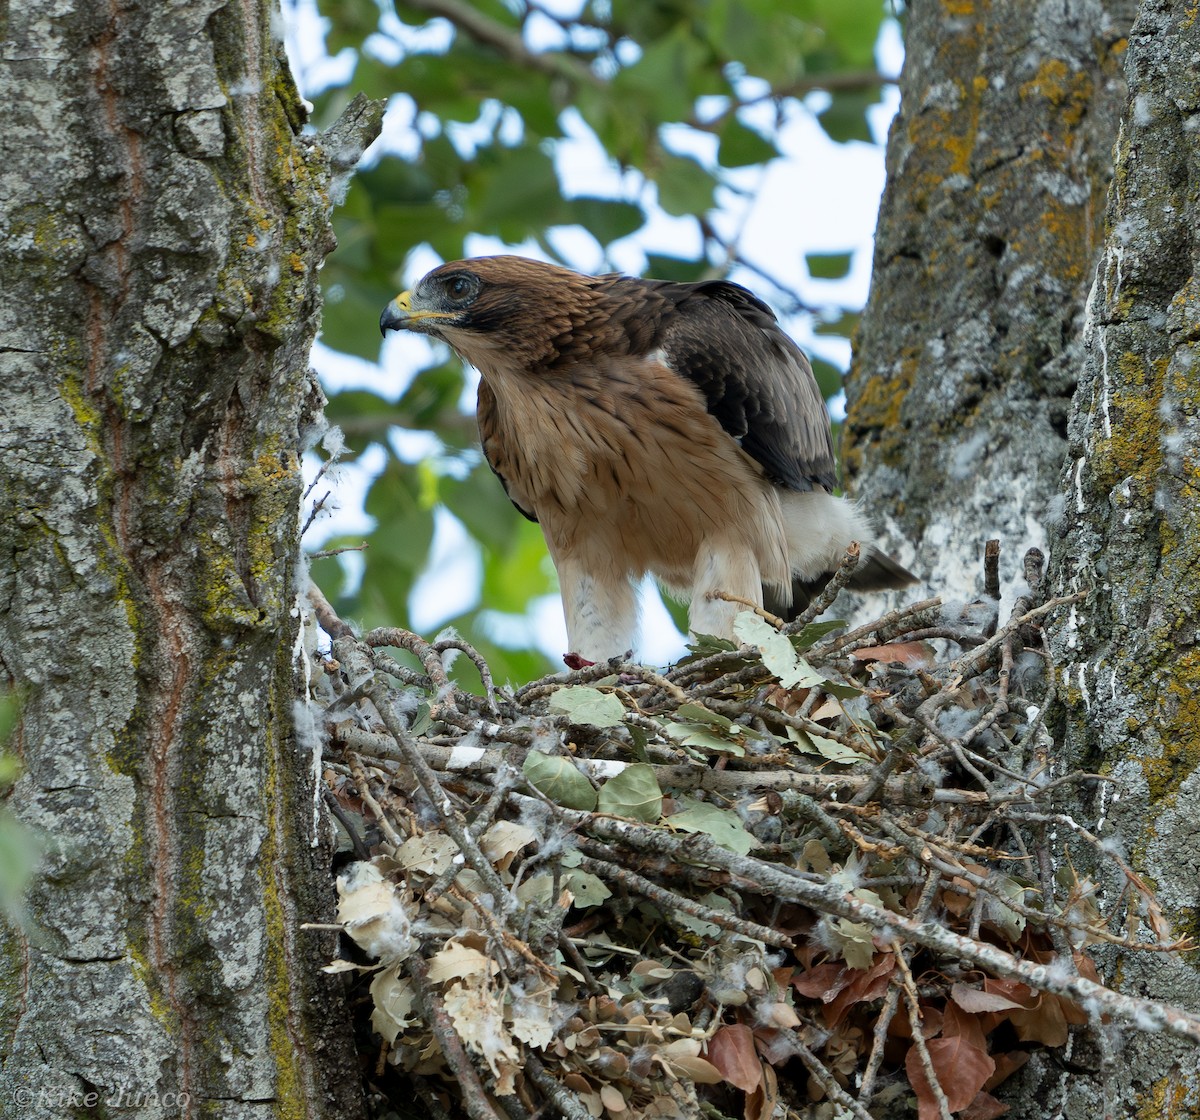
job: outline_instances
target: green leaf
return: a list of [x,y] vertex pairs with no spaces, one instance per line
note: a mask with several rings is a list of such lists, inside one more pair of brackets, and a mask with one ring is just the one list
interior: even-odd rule
[[743,611],[736,616],[733,629],[736,636],[744,642],[758,647],[765,667],[778,678],[783,688],[809,687],[823,683],[823,677],[800,657],[788,636],[780,632],[752,611]]
[[501,486],[489,469],[482,465],[472,470],[464,479],[443,478],[439,481],[438,492],[447,509],[459,519],[473,538],[485,547],[500,552],[506,551],[513,545],[520,515],[504,497]]
[[662,793],[652,766],[638,763],[629,766],[603,784],[600,790],[597,809],[601,812],[647,822],[657,821],[662,814]]
[[816,116],[818,121],[832,140],[839,143],[858,141],[868,143],[873,141],[866,115],[867,109],[878,103],[880,87],[873,86],[864,91],[837,91],[832,94],[830,105]]
[[506,515],[510,517],[515,528],[507,547],[502,551],[486,551],[485,556],[484,578],[481,593],[482,602],[487,609],[513,614],[523,614],[533,599],[548,593],[553,589],[552,569],[540,528],[519,515],[506,499],[500,504]]
[[703,279],[709,267],[708,263],[704,258],[687,259],[651,253],[647,253],[647,275],[654,278],[682,282],[694,282]]
[[612,895],[611,890],[596,875],[577,869],[572,869],[563,876],[562,883],[574,896],[573,906],[584,909],[600,905]]
[[[0,687],[0,748],[6,743],[15,729],[20,716],[20,701],[19,694],[11,689]],[[0,784],[14,780],[19,768],[19,761],[13,756],[0,753]]]
[[635,232],[645,224],[645,216],[640,206],[632,203],[609,199],[589,197],[577,197],[568,201],[562,218],[563,224],[574,223],[582,226],[596,237],[603,246]]
[[870,926],[862,923],[856,923],[844,918],[826,919],[826,938],[823,942],[842,956],[848,966],[861,970],[868,969],[872,964],[874,953],[873,938],[874,932]]
[[852,685],[827,679],[823,679],[820,683],[824,691],[840,700],[847,700],[862,695],[862,690]]
[[692,642],[688,643],[687,648],[699,658],[720,652],[732,652],[737,650],[738,645],[730,640],[706,634],[695,634]]
[[829,620],[825,621],[809,623],[796,634],[792,635],[793,644],[799,649],[803,650],[811,648],[825,635],[845,627],[846,623],[840,620]]
[[805,261],[810,277],[817,279],[835,280],[844,278],[849,272],[852,260],[852,253],[821,253],[805,254]]
[[335,349],[374,361],[378,357],[380,344],[377,325],[383,308],[396,294],[391,285],[370,282],[357,275],[342,272],[334,284],[329,284],[326,277],[326,313],[322,319],[321,339],[327,345]]
[[889,10],[889,6],[876,0],[836,0],[832,3],[827,0],[798,0],[790,10],[816,28],[820,29],[822,48],[820,57],[826,69],[870,69],[874,67],[874,49],[878,38],[880,26]]
[[560,756],[553,756],[537,751],[531,751],[526,757],[522,770],[529,782],[552,802],[565,808],[586,811],[595,810],[597,803],[596,792],[586,777],[579,772],[571,761]]
[[713,731],[711,725],[685,722],[669,723],[665,729],[668,736],[683,746],[702,750],[713,751],[743,757],[746,752],[743,746],[732,739]]
[[[631,107],[641,107],[644,115],[652,115],[661,121],[685,120],[690,114],[695,96],[701,92],[717,92],[715,85],[705,76],[703,66],[704,47],[681,25],[656,41],[644,42],[642,55],[638,61],[618,72],[612,84],[615,94],[630,103]],[[702,91],[698,86],[708,87]]]
[[560,223],[567,209],[562,199],[553,160],[537,147],[523,146],[515,149],[491,148],[480,154],[471,173],[469,219],[479,232],[491,232],[510,242],[518,242],[549,225]]
[[817,357],[810,357],[810,363],[821,394],[827,400],[842,391],[844,383],[842,371],[827,361]]
[[[727,933],[719,926],[681,910],[673,909],[670,916],[673,924],[689,931],[698,937],[714,943]],[[705,905],[712,909],[726,911],[732,915],[733,907],[729,901],[718,895],[711,894],[699,900]]]
[[[407,417],[411,426],[425,429],[459,420],[458,403],[462,395],[465,378],[462,363],[456,360],[420,370],[413,379],[395,407]],[[476,436],[472,430],[471,437],[473,446]]]
[[374,0],[326,0],[322,5],[323,14],[328,18],[326,49],[333,56],[346,47],[360,47],[363,40],[378,27],[380,9]]
[[718,844],[743,856],[759,844],[756,838],[745,829],[737,813],[707,803],[697,802],[688,808],[673,814],[666,821],[673,828],[692,833],[702,833],[708,835]]
[[743,729],[725,716],[711,711],[699,703],[687,703],[676,709],[676,714],[684,719],[666,724],[665,731],[669,737],[685,746],[743,757],[747,751],[739,740],[743,733]]
[[719,140],[718,161],[723,167],[738,167],[763,164],[779,155],[775,144],[736,118],[732,113],[723,123],[718,133]]
[[869,756],[837,741],[811,732],[804,731],[789,725],[786,730],[789,738],[805,753],[818,755],[832,762],[843,764],[850,764],[867,760]]
[[416,709],[410,731],[413,736],[421,736],[427,733],[432,723],[432,710],[428,701],[421,701]]
[[685,703],[676,710],[676,714],[686,719],[711,724],[720,728],[727,730],[735,726],[732,720],[722,714],[711,711],[699,703]]
[[993,872],[988,879],[988,884],[997,893],[984,895],[984,912],[988,921],[993,925],[1011,942],[1019,941],[1027,923],[1026,917],[1010,907],[1002,900],[1007,899],[1017,904],[1024,904],[1026,887],[1020,882],[1010,876]]
[[861,317],[860,312],[843,309],[838,310],[832,317],[823,318],[814,325],[813,330],[816,335],[838,337],[849,339],[853,338]]
[[624,705],[615,695],[587,686],[570,686],[556,691],[550,699],[549,710],[566,714],[574,724],[599,728],[619,726],[627,714]]
[[658,200],[663,209],[675,216],[700,215],[712,208],[715,183],[713,176],[693,159],[664,153],[653,176],[658,188]]

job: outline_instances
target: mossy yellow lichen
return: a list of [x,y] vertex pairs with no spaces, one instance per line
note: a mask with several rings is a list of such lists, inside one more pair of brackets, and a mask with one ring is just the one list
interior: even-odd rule
[[[889,377],[879,373],[867,379],[851,407],[848,426],[858,431],[870,431],[873,438],[884,441],[882,452],[885,463],[894,460],[905,438],[902,420],[902,409],[905,398],[914,384],[922,356],[918,349],[910,347],[905,349],[894,372]],[[843,458],[850,474],[858,466],[856,449],[852,445],[843,444]]]
[[1085,266],[1090,266],[1092,228],[1087,208],[1076,205],[1067,205],[1048,195],[1042,217],[1042,226],[1047,238],[1044,246],[1046,259],[1057,277],[1074,284],[1083,279]]
[[149,962],[144,949],[131,939],[127,946],[131,969],[135,978],[147,993],[151,1013],[158,1023],[168,1030],[172,1034],[176,1033],[178,1027],[177,1018],[166,995],[156,982],[156,972]]
[[1147,1091],[1140,1094],[1136,1114],[1137,1120],[1199,1120],[1200,1112],[1194,1101],[1190,1102],[1191,1092],[1188,1079],[1173,1076],[1162,1078],[1152,1084]]
[[[276,1114],[286,1120],[300,1120],[306,1115],[303,1071],[298,1060],[298,1040],[292,1036],[298,1021],[291,1015],[292,981],[286,948],[292,936],[276,870],[288,865],[280,831],[289,814],[282,806],[287,799],[283,791],[279,769],[281,741],[273,730],[266,745],[266,782],[264,792],[265,819],[269,823],[258,864],[264,904],[269,1043],[276,1067]],[[278,691],[273,695],[271,729],[287,726]],[[279,681],[290,680],[290,669],[280,651]]]
[[1100,407],[1107,408],[1111,433],[1098,438],[1091,451],[1091,464],[1100,485],[1108,490],[1127,478],[1145,494],[1153,490],[1162,459],[1162,422],[1160,407],[1167,358],[1158,358],[1149,368],[1141,354],[1130,351],[1117,357],[1118,384],[1112,389],[1102,386],[1100,391],[1109,393],[1109,400]]
[[1045,101],[1052,110],[1051,125],[1047,132],[1047,139],[1058,133],[1057,147],[1073,146],[1072,132],[1082,121],[1092,102],[1094,94],[1092,81],[1087,70],[1073,68],[1062,59],[1047,59],[1042,63],[1034,76],[1019,87],[1019,96],[1027,103],[1040,99]]
[[1181,654],[1170,669],[1170,677],[1164,684],[1160,683],[1154,706],[1154,723],[1162,752],[1158,756],[1143,760],[1143,769],[1151,798],[1156,802],[1173,796],[1181,783],[1200,768],[1200,651],[1193,650]]

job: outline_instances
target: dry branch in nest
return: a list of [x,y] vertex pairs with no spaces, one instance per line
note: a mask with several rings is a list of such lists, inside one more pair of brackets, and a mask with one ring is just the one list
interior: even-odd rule
[[[557,674],[514,690],[495,687],[482,657],[458,638],[430,643],[405,630],[383,630],[356,639],[315,594],[321,626],[336,637],[324,667],[327,798],[357,857],[340,871],[338,919],[348,954],[329,969],[357,973],[370,1014],[373,1084],[393,1102],[418,1094],[430,1115],[490,1120],[557,1114],[571,1119],[723,1116],[765,1120],[781,1108],[812,1117],[994,1117],[1005,1109],[990,1092],[1024,1063],[1032,1047],[1064,1047],[1073,1029],[1092,1029],[1110,1017],[1200,1040],[1200,1019],[1182,1010],[1120,994],[1101,983],[1087,947],[1103,941],[1134,951],[1180,951],[1144,881],[1070,812],[1093,775],[1058,773],[1044,714],[1053,692],[1040,625],[1074,598],[1039,602],[1040,555],[1027,563],[1030,593],[997,630],[994,604],[921,602],[856,629],[814,619],[828,606],[855,558],[802,618],[785,627],[751,610],[738,617],[739,645],[703,639],[690,657],[664,673],[620,662]],[[484,694],[464,692],[446,672],[452,656],[473,661]],[[415,669],[382,651],[406,649]]]

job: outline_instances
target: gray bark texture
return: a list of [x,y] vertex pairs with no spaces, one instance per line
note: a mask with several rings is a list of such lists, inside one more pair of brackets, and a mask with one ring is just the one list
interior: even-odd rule
[[1044,524],[1065,455],[1067,417],[1077,378],[1082,311],[1100,244],[1113,141],[1124,96],[1120,51],[1133,14],[1122,3],[1097,1],[920,2],[910,5],[900,109],[889,136],[886,186],[878,224],[872,284],[847,385],[848,415],[842,455],[852,490],[896,544],[897,556],[948,599],[976,595],[984,541],[1000,538],[1004,582],[1018,575],[1025,547],[1045,544]]
[[319,307],[316,272],[333,243],[329,223],[331,177],[351,153],[299,135],[304,117],[265,0],[237,4],[23,0],[0,13],[2,300],[0,314],[0,661],[23,701],[15,745],[25,771],[6,801],[44,846],[23,928],[0,927],[0,1116],[59,1120],[63,1117],[308,1117],[360,1115],[360,1088],[338,983],[317,971],[333,950],[332,936],[299,929],[331,912],[328,853],[316,827],[312,740],[293,731],[300,453],[324,403],[307,363]]
[[[1053,631],[1067,767],[1099,771],[1114,780],[1084,812],[1115,840],[1153,885],[1166,922],[1179,937],[1200,935],[1200,531],[1200,67],[1200,26],[1194,5],[1147,0],[1130,34],[1126,70],[1131,95],[1118,137],[1106,243],[1088,303],[1081,377],[1061,486],[1066,502],[1050,557],[1057,592],[1088,591],[1088,596]],[[1200,1054],[1164,1034],[1140,1034],[1112,1041],[1116,1062],[1105,1079],[1064,1078],[1056,1072],[1062,1115],[1078,1120],[1104,1115],[1180,1119],[1200,1115]],[[1180,957],[1158,954],[1099,955],[1107,976],[1124,990],[1200,1009],[1200,972],[1195,951]],[[1116,900],[1123,883],[1101,882],[1106,903]]]

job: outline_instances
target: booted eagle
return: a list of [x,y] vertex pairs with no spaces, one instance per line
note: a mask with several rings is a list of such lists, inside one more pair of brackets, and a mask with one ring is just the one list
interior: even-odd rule
[[[604,660],[630,651],[637,626],[636,583],[649,571],[673,594],[690,598],[690,631],[728,637],[740,605],[710,595],[721,591],[782,613],[828,579],[851,541],[866,541],[870,525],[851,502],[834,496],[835,464],[828,415],[808,362],[765,304],[747,290],[726,280],[680,283],[610,275],[595,277],[517,256],[491,256],[444,264],[386,306],[380,320],[381,331],[407,329],[443,340],[479,371],[478,421],[484,455],[519,511],[540,525],[559,575],[572,662]],[[850,585],[863,591],[904,586],[916,578],[875,548],[865,545]]]

